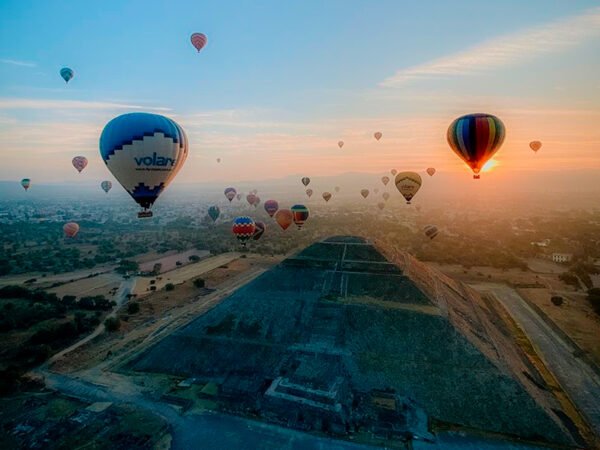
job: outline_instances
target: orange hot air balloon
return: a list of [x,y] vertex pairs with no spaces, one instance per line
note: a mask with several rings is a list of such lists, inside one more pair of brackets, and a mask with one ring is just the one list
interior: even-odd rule
[[428,168],[427,167],[426,172],[427,172],[429,176],[433,176],[436,172],[436,169],[432,167]]
[[366,199],[367,198],[369,194],[369,190],[367,189],[362,189],[360,192],[362,196]]
[[374,135],[375,138],[378,142],[381,139],[382,135],[382,133],[380,132],[375,132]]
[[391,173],[394,177],[397,173],[397,170],[395,169],[391,169]]
[[340,188],[339,186],[335,186],[335,187],[334,189],[336,193],[339,193],[340,192]]
[[293,220],[293,215],[291,209],[280,209],[275,213],[274,217],[276,221],[283,230],[285,230],[292,224]]
[[537,151],[541,149],[542,145],[542,142],[538,141],[531,141],[529,144],[530,148],[536,153],[537,153]]
[[74,222],[68,222],[63,226],[63,230],[66,236],[70,238],[74,238],[77,234],[78,233],[80,228],[78,224]]
[[383,210],[385,206],[385,203],[383,202],[379,202],[377,205],[380,210]]
[[331,199],[332,195],[332,194],[328,192],[324,192],[322,195],[323,199],[327,202]]
[[341,149],[344,145],[344,141],[338,141],[338,147]]
[[382,195],[383,199],[386,201],[390,198],[390,194],[388,192],[384,192]]

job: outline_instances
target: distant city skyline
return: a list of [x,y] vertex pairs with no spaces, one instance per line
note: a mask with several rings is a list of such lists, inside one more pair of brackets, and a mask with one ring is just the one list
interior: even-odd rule
[[[485,4],[472,0],[456,2],[408,2],[308,1],[297,4],[268,1],[224,5],[220,2],[105,1],[101,3],[5,1],[0,10],[0,181],[30,177],[34,183],[113,179],[98,154],[98,139],[104,125],[116,115],[132,111],[160,112],[178,121],[188,133],[191,154],[174,183],[227,182],[278,178],[300,173],[318,177],[353,172],[386,172],[391,168],[422,171],[429,166],[470,177],[469,172],[446,144],[446,128],[457,115],[482,111],[498,115],[507,127],[507,139],[495,158],[497,171],[529,171],[586,170],[600,173],[599,145],[600,93],[600,8],[595,1],[548,2],[543,0]],[[191,32],[205,32],[209,44],[198,54],[188,40]],[[69,163],[78,154],[88,157],[91,163],[81,175]],[[76,75],[66,86],[58,72],[64,65],[72,68]],[[542,140],[544,147],[536,155],[527,147],[530,140]],[[372,138],[375,130],[384,133],[380,142]],[[346,142],[340,151],[337,140]]]

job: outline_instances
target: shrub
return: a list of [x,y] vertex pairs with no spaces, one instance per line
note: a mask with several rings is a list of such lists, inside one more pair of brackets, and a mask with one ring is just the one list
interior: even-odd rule
[[138,302],[130,302],[128,305],[127,310],[128,314],[134,314],[140,311],[140,306]]
[[560,296],[553,296],[551,297],[551,301],[554,305],[558,306],[561,306],[563,303],[563,298]]
[[205,280],[201,278],[198,278],[194,280],[193,283],[196,288],[204,288],[205,286]]
[[120,319],[116,317],[108,317],[104,322],[105,327],[106,331],[110,332],[114,332],[119,330],[120,326]]
[[175,285],[172,283],[167,283],[165,286],[166,291],[173,291],[175,289]]
[[588,290],[588,294],[587,298],[595,312],[599,315],[600,315],[600,288],[593,288]]

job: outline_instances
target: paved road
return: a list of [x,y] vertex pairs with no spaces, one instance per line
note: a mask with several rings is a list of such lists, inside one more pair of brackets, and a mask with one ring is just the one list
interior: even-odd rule
[[583,361],[573,355],[575,349],[561,339],[544,321],[520,296],[515,290],[505,285],[487,283],[471,286],[480,291],[491,293],[496,299],[502,303],[517,323],[527,335],[545,364],[554,374],[567,394],[587,420],[596,434],[600,437],[600,379],[592,369]]

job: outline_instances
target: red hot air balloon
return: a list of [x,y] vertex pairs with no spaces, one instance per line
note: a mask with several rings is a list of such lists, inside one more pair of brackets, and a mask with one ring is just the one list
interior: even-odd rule
[[280,226],[283,230],[285,230],[290,226],[293,221],[293,215],[291,210],[287,209],[280,209],[275,213],[274,217],[276,221]]
[[267,200],[264,204],[264,208],[270,217],[273,217],[279,207],[277,201],[273,200]]
[[252,238],[256,230],[256,226],[254,221],[252,218],[245,216],[241,216],[234,219],[232,230],[233,233],[240,243],[245,247],[247,241]]
[[266,230],[266,226],[264,222],[260,221],[256,221],[255,224],[255,231],[252,237],[252,239],[256,241],[260,239]]
[[78,224],[74,222],[68,222],[63,226],[63,230],[66,236],[70,238],[74,238],[77,234],[78,233],[80,228]]
[[436,172],[436,169],[432,167],[428,168],[427,168],[426,172],[427,172],[429,176],[433,176]]
[[86,157],[82,156],[77,156],[72,159],[72,164],[76,169],[80,174],[84,168],[88,165],[88,161]]
[[293,216],[293,220],[296,225],[300,230],[304,224],[309,216],[309,211],[307,207],[303,205],[298,204],[291,207],[291,211]]
[[196,49],[199,53],[200,52],[207,42],[207,36],[202,33],[193,33],[190,38],[192,44]]
[[375,138],[378,142],[381,139],[382,135],[382,133],[380,132],[375,132],[374,135]]
[[532,151],[533,150],[536,154],[537,152],[537,151],[541,149],[542,145],[542,142],[538,141],[531,141],[529,145]]
[[500,149],[505,137],[505,129],[504,125],[500,119],[490,114],[479,113],[475,114],[469,114],[458,118],[451,123],[447,132],[447,140],[449,145],[456,154],[470,167],[474,174],[473,178],[477,179],[481,178],[479,174],[482,168],[489,159]]

